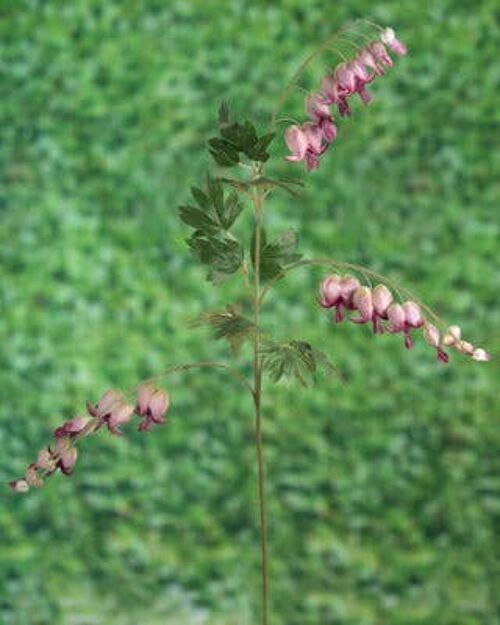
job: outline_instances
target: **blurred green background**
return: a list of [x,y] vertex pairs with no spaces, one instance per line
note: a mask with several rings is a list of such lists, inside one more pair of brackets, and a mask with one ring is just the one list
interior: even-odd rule
[[[214,290],[189,255],[175,209],[211,165],[205,150],[219,100],[227,98],[235,110],[264,124],[286,81],[305,54],[350,18],[367,17],[395,27],[411,53],[371,87],[376,99],[368,110],[356,105],[352,120],[342,121],[338,140],[298,201],[277,193],[267,211],[272,233],[291,226],[300,231],[302,252],[365,264],[412,289],[477,343],[498,352],[499,229],[498,174],[499,13],[497,0],[457,1],[284,0],[280,2],[132,0],[2,0],[0,7],[0,247],[1,269],[0,368],[0,477],[2,484],[21,473],[56,425],[111,385],[126,388],[172,364],[228,354],[188,322],[200,312],[229,302],[242,292],[237,278]],[[479,365],[453,355],[450,367],[438,366],[431,350],[421,343],[406,353],[399,337],[373,337],[367,328],[331,325],[314,303],[320,273],[301,270],[276,289],[265,316],[267,328],[278,337],[306,339],[327,350],[348,381],[322,380],[311,390],[267,384],[265,419],[269,486],[273,625],[494,625],[500,623],[498,526],[500,497],[497,364]],[[259,617],[259,557],[251,406],[238,387],[219,373],[203,372],[170,379],[173,402],[170,425],[147,436],[131,431],[121,440],[104,435],[85,441],[74,478],[53,477],[42,490],[20,498],[3,489],[0,499],[0,624],[5,625],[60,625],[254,625]],[[303,175],[281,161],[285,149],[277,140],[275,172]],[[304,81],[308,87],[335,59],[327,54]],[[283,114],[302,117],[301,93],[289,100]]]

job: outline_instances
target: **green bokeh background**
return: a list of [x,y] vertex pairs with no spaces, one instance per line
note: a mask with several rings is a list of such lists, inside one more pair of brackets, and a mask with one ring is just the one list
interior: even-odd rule
[[[499,39],[498,4],[495,0],[388,1],[346,0],[221,1],[117,0],[2,0],[0,7],[0,273],[0,479],[4,483],[21,472],[56,425],[111,385],[126,387],[174,363],[227,356],[225,348],[188,324],[198,313],[233,300],[242,290],[237,279],[213,290],[188,254],[176,209],[210,165],[204,144],[213,129],[217,102],[226,98],[237,112],[264,123],[283,86],[305,54],[349,19],[364,16],[395,27],[412,52],[372,87],[375,102],[341,123],[339,139],[297,201],[277,193],[266,211],[270,231],[297,228],[305,254],[363,263],[412,289],[478,343],[498,352],[499,233],[498,208]],[[479,365],[454,356],[450,367],[439,366],[425,344],[405,352],[398,337],[373,337],[367,328],[331,325],[314,303],[320,272],[300,271],[276,289],[265,315],[266,328],[278,337],[306,339],[328,351],[347,381],[323,380],[311,390],[266,386],[265,431],[268,463],[273,625],[494,625],[500,623],[498,525],[500,511],[498,366]],[[259,556],[251,405],[236,385],[216,371],[171,378],[173,402],[170,425],[147,436],[131,431],[121,440],[103,434],[85,442],[74,478],[55,477],[40,491],[18,498],[5,488],[0,496],[0,624],[5,625],[254,625],[259,617]],[[305,80],[308,87],[335,59],[327,54]],[[283,144],[277,141],[275,173],[293,173],[282,161]],[[299,91],[290,100],[283,114],[302,115]]]

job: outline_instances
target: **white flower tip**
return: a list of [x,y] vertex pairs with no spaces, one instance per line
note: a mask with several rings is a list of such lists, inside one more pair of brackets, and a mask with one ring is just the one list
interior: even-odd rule
[[475,348],[472,354],[472,359],[479,362],[486,362],[491,360],[491,355],[483,349],[481,348]]

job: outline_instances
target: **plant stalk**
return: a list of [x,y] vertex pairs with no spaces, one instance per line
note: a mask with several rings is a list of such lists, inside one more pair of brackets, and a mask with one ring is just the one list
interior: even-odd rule
[[[253,302],[255,331],[253,364],[254,382],[255,428],[258,474],[258,488],[260,524],[261,569],[262,585],[262,625],[269,625],[269,586],[268,561],[267,519],[264,447],[262,429],[262,374],[260,352],[260,342],[261,338],[260,325],[260,313],[261,299],[260,276],[261,238],[262,208],[263,197],[259,189],[254,186],[252,196],[255,212],[255,227],[256,225],[254,256],[254,287]],[[257,177],[259,173],[256,169],[253,176]]]

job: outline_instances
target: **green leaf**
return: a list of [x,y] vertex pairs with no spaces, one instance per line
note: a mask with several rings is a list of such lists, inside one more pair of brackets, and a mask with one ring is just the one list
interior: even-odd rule
[[[267,238],[262,228],[261,233],[260,275],[262,280],[269,280],[275,277],[284,270],[286,266],[299,260],[302,255],[295,252],[295,248],[298,242],[295,230],[289,229],[283,232],[277,240],[273,242],[267,242]],[[251,253],[252,263],[255,269],[255,231],[251,243]]]
[[233,144],[227,140],[216,137],[211,139],[208,141],[210,148],[210,153],[216,162],[220,165],[226,167],[231,167],[237,165],[239,162],[239,152]]
[[232,305],[228,305],[225,309],[205,312],[195,322],[194,326],[206,325],[212,328],[214,336],[216,340],[224,339],[228,341],[233,354],[237,355],[245,341],[249,340],[253,337],[255,326],[252,322],[242,315],[239,307]]
[[237,193],[234,191],[229,194],[224,204],[224,227],[229,230],[234,224],[236,220],[243,210],[244,206],[240,200]]
[[185,205],[178,208],[181,220],[188,225],[196,229],[207,231],[208,230],[215,230],[220,226],[209,215],[198,208],[189,205]]
[[306,341],[293,340],[281,343],[271,341],[265,342],[261,350],[263,369],[275,383],[284,378],[296,379],[302,386],[307,386],[314,381],[318,368],[322,368],[328,373],[337,372],[334,366],[323,352],[314,348]]
[[190,248],[195,257],[202,263],[210,266],[210,270],[207,278],[213,282],[220,282],[239,269],[243,261],[244,253],[241,244],[236,240],[226,235],[214,236],[198,229],[187,241]]
[[250,146],[244,151],[247,156],[252,160],[263,162],[267,161],[269,158],[269,153],[267,152],[267,148],[275,137],[275,133],[267,133],[258,139],[255,144]]

